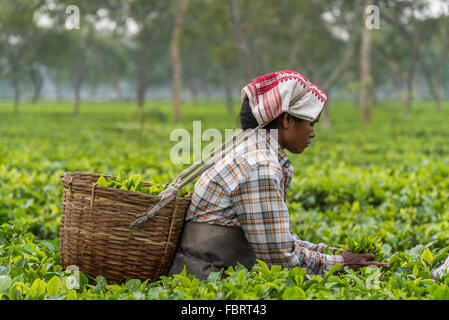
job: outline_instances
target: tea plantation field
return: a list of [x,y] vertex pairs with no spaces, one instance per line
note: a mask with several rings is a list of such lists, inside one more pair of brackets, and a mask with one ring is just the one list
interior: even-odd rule
[[[415,103],[410,120],[403,119],[401,106],[394,103],[380,103],[374,106],[372,124],[361,124],[360,110],[348,103],[336,102],[332,104],[333,126],[327,130],[318,124],[312,145],[301,155],[288,154],[296,170],[288,196],[293,232],[309,242],[322,242],[332,246],[345,243],[346,234],[355,235],[363,231],[380,238],[392,269],[386,270],[363,269],[357,273],[353,271],[340,275],[330,272],[324,277],[305,275],[304,269],[268,268],[262,261],[251,270],[241,268],[224,270],[229,276],[223,280],[214,272],[206,282],[182,274],[152,282],[131,279],[119,285],[109,284],[101,276],[89,282],[89,275],[81,274],[79,286],[73,284],[74,276],[63,271],[59,263],[59,229],[62,192],[60,177],[64,171],[82,171],[124,176],[138,174],[146,181],[168,184],[186,165],[173,165],[169,158],[170,150],[177,142],[170,142],[170,133],[177,128],[185,128],[192,133],[194,120],[201,120],[201,130],[216,128],[223,132],[227,128],[237,128],[236,116],[230,117],[221,103],[201,103],[183,106],[181,123],[171,123],[171,106],[166,102],[153,101],[146,104],[147,113],[144,122],[133,104],[99,103],[85,103],[78,118],[72,115],[71,104],[44,103],[22,106],[19,114],[13,114],[11,104],[0,102],[0,299],[400,299],[449,299],[449,275],[438,282],[431,279],[430,271],[443,262],[449,250],[449,103],[443,104],[444,113],[437,116],[431,103]],[[194,183],[187,187],[193,191]]]

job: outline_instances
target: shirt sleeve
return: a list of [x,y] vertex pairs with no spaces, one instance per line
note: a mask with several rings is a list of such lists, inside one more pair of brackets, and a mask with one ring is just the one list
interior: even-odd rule
[[306,248],[310,250],[317,251],[323,254],[327,246],[323,243],[314,244],[307,241],[301,240],[296,234],[292,233],[292,236],[295,242],[295,243],[302,242],[302,245]]
[[278,264],[284,267],[304,267],[307,273],[321,275],[336,264],[343,263],[342,256],[322,254],[326,246],[322,244],[314,244],[302,240],[291,232],[289,212],[280,192],[280,184],[275,173],[277,169],[267,164],[259,164],[250,169],[247,177],[241,181],[236,189],[231,194],[237,216],[248,240],[257,258],[267,263]]

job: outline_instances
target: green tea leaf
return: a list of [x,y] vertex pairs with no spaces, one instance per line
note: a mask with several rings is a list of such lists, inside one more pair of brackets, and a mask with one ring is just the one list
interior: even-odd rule
[[77,293],[76,291],[72,289],[73,290],[68,291],[66,298],[66,300],[76,300],[77,298]]
[[0,278],[0,293],[4,292],[4,293],[8,292],[9,289],[12,283],[11,278],[9,275],[1,275]]
[[125,286],[130,292],[135,291],[139,289],[141,284],[141,281],[137,279],[130,279],[132,280],[128,280],[125,284]]
[[51,243],[48,241],[42,240],[37,241],[41,244],[50,251],[50,252],[54,254],[56,251],[55,246]]
[[237,282],[240,284],[243,284],[245,278],[245,274],[246,274],[245,270],[241,270],[238,274],[237,278]]
[[10,300],[14,300],[21,299],[28,293],[29,289],[25,283],[21,282],[15,282],[10,288],[8,293],[8,297]]
[[431,252],[428,247],[423,253],[422,252],[421,259],[422,259],[428,263],[429,264],[431,264],[433,259],[433,257]]
[[98,180],[97,180],[96,184],[99,186],[108,187],[108,184],[106,180],[103,176],[102,174]]
[[293,286],[286,289],[283,294],[282,297],[283,300],[304,300],[306,299],[306,295],[303,289],[302,289],[297,286]]
[[36,279],[31,286],[29,293],[30,297],[33,299],[39,299],[44,297],[46,290],[46,284],[43,280],[39,279]]
[[47,286],[47,291],[50,297],[58,294],[60,289],[60,286],[61,282],[59,277],[58,276],[54,276],[48,281]]

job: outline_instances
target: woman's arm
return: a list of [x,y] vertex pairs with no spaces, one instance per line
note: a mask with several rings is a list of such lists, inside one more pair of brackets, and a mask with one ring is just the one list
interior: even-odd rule
[[295,242],[302,243],[303,246],[310,250],[317,251],[320,253],[324,253],[325,249],[326,249],[327,245],[323,243],[314,244],[307,241],[301,240],[296,234],[292,233],[292,236]]
[[322,274],[336,264],[343,264],[343,257],[323,254],[320,250],[324,250],[325,245],[316,245],[303,241],[291,233],[289,215],[288,210],[280,192],[280,185],[276,177],[276,169],[268,164],[259,164],[252,168],[248,175],[231,194],[237,216],[248,240],[254,251],[257,258],[266,262],[281,265],[285,267],[305,267],[308,273],[317,274]]

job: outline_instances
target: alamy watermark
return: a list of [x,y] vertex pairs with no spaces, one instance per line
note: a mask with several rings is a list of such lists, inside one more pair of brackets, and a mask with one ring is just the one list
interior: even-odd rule
[[380,29],[380,10],[378,6],[374,5],[370,5],[365,8],[365,13],[366,17],[365,18],[365,27],[370,30],[373,29]]
[[[365,8],[365,25],[367,29],[380,29],[380,10],[378,6],[374,5],[370,5]],[[66,29],[71,30],[80,30],[80,10],[78,6],[74,5],[70,5],[66,8],[65,13],[69,16],[66,18],[65,25]]]
[[69,265],[65,270],[69,275],[65,278],[65,282],[62,284],[69,290],[76,289],[80,289],[80,269],[75,265]]
[[380,281],[381,273],[381,269],[375,266],[370,266],[366,268],[366,272],[370,275],[366,278],[365,283],[367,289],[380,289],[381,279]]
[[66,14],[69,15],[66,19],[65,24],[66,29],[71,30],[79,30],[80,28],[80,10],[78,6],[74,5],[71,5],[66,8]]

